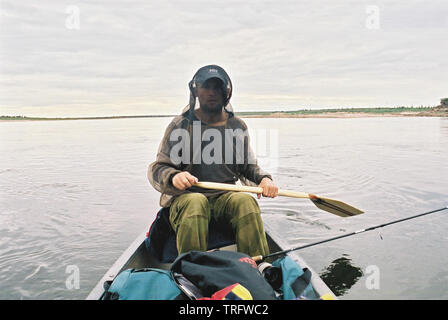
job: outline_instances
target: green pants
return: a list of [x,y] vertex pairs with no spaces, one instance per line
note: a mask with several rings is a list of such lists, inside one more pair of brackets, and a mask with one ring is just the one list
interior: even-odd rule
[[170,208],[170,222],[177,235],[177,246],[179,254],[193,250],[206,251],[207,249],[208,231],[210,219],[230,222],[236,238],[237,250],[252,256],[269,254],[269,250],[263,225],[260,209],[256,200],[249,194],[238,192],[228,192],[218,196],[207,199],[202,193],[189,193],[183,194],[175,198]]

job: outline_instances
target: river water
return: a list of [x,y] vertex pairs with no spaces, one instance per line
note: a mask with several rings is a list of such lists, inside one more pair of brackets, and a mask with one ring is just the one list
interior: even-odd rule
[[[161,138],[170,118],[144,118],[138,119],[0,122],[0,299],[84,299],[106,271],[135,238],[150,225],[158,209],[159,194],[147,183],[146,172],[149,163],[153,161]],[[307,200],[280,198],[259,200],[264,220],[281,233],[292,247],[320,240],[448,205],[448,118],[377,118],[347,119],[244,119],[251,129],[252,143],[259,157],[259,163],[271,172],[279,188],[317,194],[344,201],[366,211],[363,215],[343,219],[320,210]],[[301,255],[342,299],[448,299],[448,209],[441,212],[365,233],[302,250]],[[72,280],[79,275],[79,288]]]

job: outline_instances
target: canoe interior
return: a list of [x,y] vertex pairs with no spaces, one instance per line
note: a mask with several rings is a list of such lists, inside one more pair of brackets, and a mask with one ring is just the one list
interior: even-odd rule
[[[112,282],[112,281],[118,273],[124,270],[132,268],[138,269],[143,268],[152,268],[169,269],[170,265],[169,263],[161,263],[149,253],[145,242],[146,232],[140,235],[128,248],[122,255],[106,273],[90,293],[87,299],[90,300],[101,300],[104,294],[104,282]],[[308,268],[312,273],[311,283],[318,297],[326,294],[332,296],[333,300],[337,298],[334,294],[322,280],[315,271],[310,268],[302,258],[295,252],[287,254],[303,268]],[[288,247],[283,243],[282,239],[274,231],[270,229],[268,225],[265,225],[265,229],[269,247],[271,252],[276,252]],[[236,244],[220,248],[220,250],[236,250]]]

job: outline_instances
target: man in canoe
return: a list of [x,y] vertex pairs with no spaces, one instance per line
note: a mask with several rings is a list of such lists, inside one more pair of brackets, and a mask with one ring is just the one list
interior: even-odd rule
[[189,84],[190,92],[190,102],[179,115],[174,118],[167,128],[159,148],[156,160],[148,168],[148,179],[155,189],[161,192],[160,205],[169,208],[170,215],[169,220],[176,233],[176,242],[179,254],[193,250],[207,251],[208,230],[210,219],[230,223],[235,234],[238,251],[252,256],[269,254],[268,246],[258,204],[254,197],[246,193],[202,189],[193,185],[199,181],[216,182],[234,184],[239,180],[246,185],[257,185],[262,188],[264,197],[277,197],[278,189],[272,179],[271,175],[260,168],[250,147],[246,123],[234,115],[230,100],[232,93],[232,83],[224,69],[215,65],[208,65],[199,69]]

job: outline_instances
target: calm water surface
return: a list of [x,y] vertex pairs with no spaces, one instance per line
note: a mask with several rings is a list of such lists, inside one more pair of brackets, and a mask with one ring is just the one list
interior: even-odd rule
[[[136,237],[148,228],[158,209],[159,194],[147,183],[146,172],[148,164],[153,161],[161,138],[169,118],[17,122],[0,122],[0,299],[84,299],[105,272]],[[260,164],[272,172],[278,185],[282,188],[328,196],[354,205],[366,211],[365,215],[344,219],[319,210],[306,200],[283,198],[260,200],[264,219],[283,235],[291,246],[297,246],[448,205],[448,118],[365,118],[361,119],[244,119],[251,129]],[[399,224],[303,250],[301,254],[343,299],[448,299],[448,212],[445,211]],[[79,269],[80,289],[67,287],[73,268]],[[379,288],[370,287],[372,270],[379,271]],[[268,147],[259,146],[263,135],[268,136]]]

